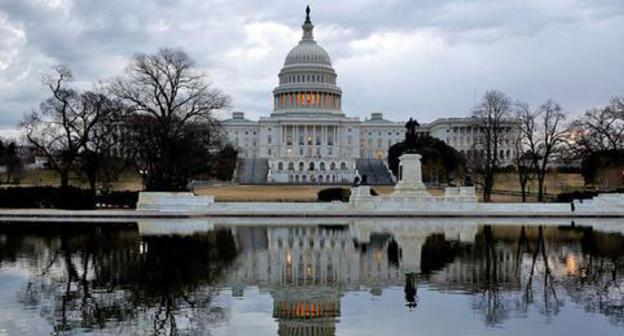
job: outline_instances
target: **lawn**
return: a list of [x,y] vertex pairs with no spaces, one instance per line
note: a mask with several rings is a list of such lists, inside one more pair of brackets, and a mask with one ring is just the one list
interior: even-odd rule
[[[273,201],[292,201],[296,202],[315,201],[318,190],[338,186],[324,185],[235,185],[225,184],[214,186],[207,186],[196,188],[195,193],[202,195],[214,195],[217,201],[258,201],[262,202]],[[584,180],[580,174],[571,174],[553,173],[546,176],[546,192],[552,194],[584,189]],[[25,186],[58,185],[58,178],[56,173],[50,170],[26,171],[20,185]],[[132,171],[128,171],[121,175],[121,179],[113,184],[115,190],[141,190],[142,186],[138,175]],[[520,191],[517,174],[499,174],[495,186],[496,191]],[[493,193],[494,202],[520,202],[520,196]],[[380,186],[373,188],[380,194],[387,194],[393,191],[393,186]],[[71,181],[72,184],[87,188],[87,183],[74,176]],[[435,195],[441,195],[444,191],[440,188],[433,188],[429,191]],[[533,193],[537,191],[537,184],[534,180],[530,189]],[[528,201],[535,201],[534,196]]]

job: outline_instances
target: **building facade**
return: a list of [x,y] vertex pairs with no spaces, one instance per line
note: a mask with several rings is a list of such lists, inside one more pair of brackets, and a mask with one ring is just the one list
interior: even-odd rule
[[[274,102],[273,112],[267,117],[262,117],[257,121],[247,120],[242,112],[232,112],[232,118],[223,121],[225,134],[229,142],[238,147],[240,159],[262,159],[261,164],[268,165],[266,172],[266,183],[345,183],[353,181],[358,172],[358,163],[361,159],[385,161],[390,146],[405,139],[405,122],[395,122],[384,119],[383,114],[378,112],[372,113],[365,121],[345,115],[342,109],[342,91],[337,84],[337,75],[332,66],[330,56],[313,38],[313,27],[308,7],[302,28],[303,35],[297,46],[290,51],[278,76],[280,84],[273,90]],[[470,118],[450,118],[436,120],[428,124],[421,124],[416,133],[437,137],[466,155],[472,152],[480,137],[478,129]],[[500,157],[505,162],[510,163],[513,156],[513,146],[508,139],[501,144]],[[509,126],[509,140],[513,131]]]

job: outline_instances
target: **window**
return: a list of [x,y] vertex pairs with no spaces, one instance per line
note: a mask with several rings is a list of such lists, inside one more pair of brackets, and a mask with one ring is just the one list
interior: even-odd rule
[[267,139],[267,143],[270,144],[272,143],[272,139],[271,135],[268,135]]

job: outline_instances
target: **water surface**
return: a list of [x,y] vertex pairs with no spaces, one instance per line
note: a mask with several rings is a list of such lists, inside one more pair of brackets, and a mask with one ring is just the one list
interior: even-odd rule
[[305,335],[385,335],[406,334],[439,335],[611,335],[624,334],[624,240],[622,223],[519,223],[507,224],[460,220],[295,220],[246,220],[118,223],[0,223],[0,335],[82,334]]

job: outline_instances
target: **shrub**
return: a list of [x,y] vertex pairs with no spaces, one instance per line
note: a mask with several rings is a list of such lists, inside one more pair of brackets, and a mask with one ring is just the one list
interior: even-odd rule
[[[348,202],[351,194],[351,190],[347,188],[326,188],[328,189],[323,189],[318,192],[317,197],[317,201],[322,202],[330,202],[335,201]],[[370,191],[371,196],[378,196],[378,192],[374,189],[371,188]]]
[[90,191],[73,187],[68,187],[64,189],[53,187],[29,187],[27,188],[15,187],[10,188],[0,189],[0,208],[53,208],[77,210],[91,209],[95,208],[94,196]]
[[329,188],[320,190],[317,194],[317,201],[322,202],[330,202],[335,201],[348,202],[351,193],[350,189],[344,188]]
[[559,203],[569,203],[573,201],[573,200],[590,199],[599,194],[595,191],[573,191],[575,192],[562,193],[558,194],[555,199],[554,202]]
[[138,200],[138,192],[128,191],[116,191],[94,196],[90,190],[71,187],[63,189],[56,187],[45,186],[47,187],[15,187],[0,189],[0,208],[50,208],[74,210],[89,210],[97,207],[114,208],[135,208]]
[[134,191],[113,191],[103,194],[97,195],[95,201],[98,208],[136,208],[136,204],[138,201],[138,192]]

